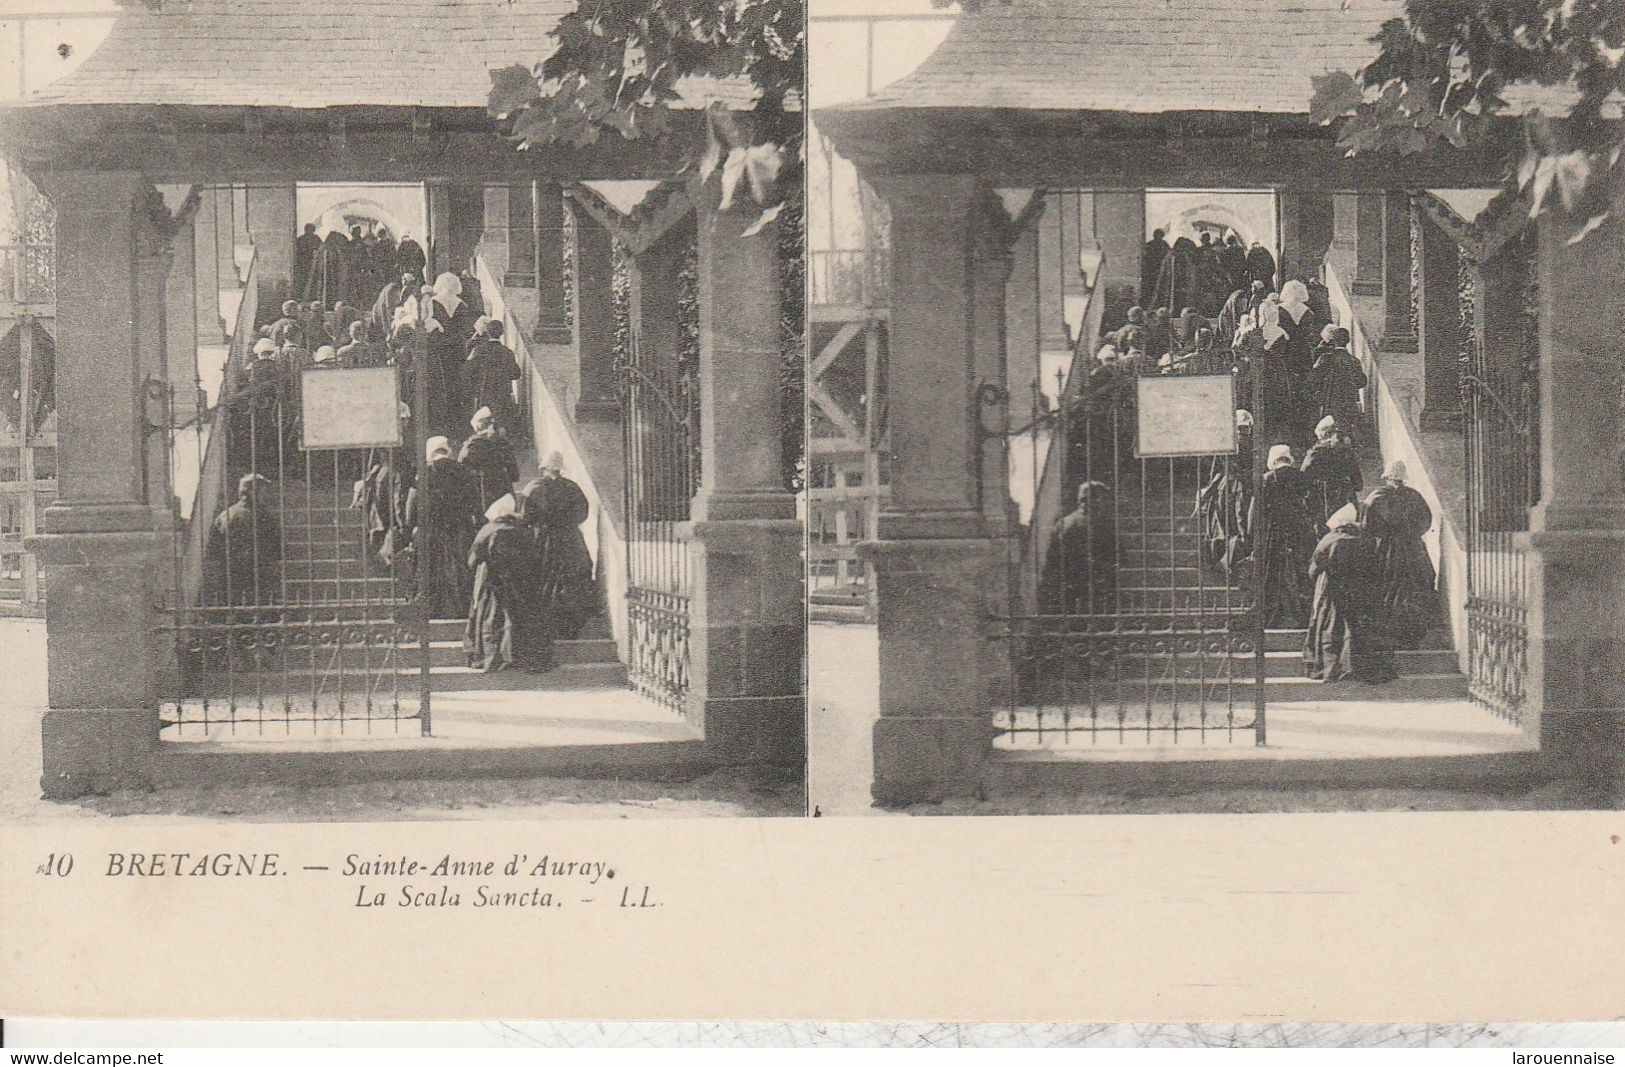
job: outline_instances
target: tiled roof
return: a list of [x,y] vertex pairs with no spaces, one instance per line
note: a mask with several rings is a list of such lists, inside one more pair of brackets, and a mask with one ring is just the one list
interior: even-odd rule
[[[492,69],[517,64],[533,65],[553,49],[548,33],[575,5],[575,0],[167,0],[155,10],[144,4],[128,4],[104,44],[77,69],[26,100],[28,105],[105,104],[304,108],[354,106],[485,107]],[[716,84],[705,82],[684,95],[694,104],[716,94]]]
[[1402,0],[1009,0],[987,0],[978,13],[962,15],[940,47],[913,73],[866,99],[835,110],[936,107],[1083,110],[1144,113],[1209,111],[1307,114],[1312,95],[1311,76],[1334,70],[1355,72],[1377,53],[1370,39],[1387,19],[1402,16]]

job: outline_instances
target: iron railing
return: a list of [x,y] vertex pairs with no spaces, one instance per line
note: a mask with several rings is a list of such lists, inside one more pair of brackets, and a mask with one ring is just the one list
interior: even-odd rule
[[[1529,575],[1519,536],[1528,529],[1529,510],[1538,496],[1538,341],[1535,333],[1533,243],[1528,232],[1501,249],[1499,255],[1519,257],[1520,271],[1495,270],[1498,276],[1516,273],[1524,286],[1522,307],[1500,307],[1489,317],[1477,305],[1486,299],[1507,302],[1511,292],[1480,292],[1470,262],[1463,258],[1459,276],[1461,299],[1461,350],[1467,494],[1467,618],[1470,691],[1474,700],[1509,721],[1520,722],[1527,696]],[[1504,327],[1483,337],[1476,324],[1489,318]]]

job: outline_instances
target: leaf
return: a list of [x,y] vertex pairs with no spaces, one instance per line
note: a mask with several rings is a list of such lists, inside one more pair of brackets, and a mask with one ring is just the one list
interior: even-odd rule
[[722,147],[715,130],[713,121],[709,114],[705,124],[706,144],[699,162],[699,180],[703,185],[715,171],[722,161]]
[[1363,97],[1361,91],[1353,76],[1344,71],[1335,71],[1323,75],[1311,77],[1313,95],[1310,104],[1310,117],[1313,122],[1324,125],[1352,113],[1361,104]]
[[492,83],[488,96],[488,111],[495,118],[504,119],[537,101],[540,95],[534,72],[528,67],[518,64],[490,71]]
[[1591,165],[1588,153],[1581,151],[1573,151],[1554,157],[1554,171],[1561,200],[1565,210],[1573,210],[1583,197],[1591,176]]
[[1605,211],[1589,218],[1582,228],[1565,241],[1567,245],[1575,245],[1579,243],[1600,226],[1609,218],[1609,212]]
[[783,211],[785,205],[782,201],[763,211],[756,221],[749,227],[741,233],[741,237],[751,237],[757,235]]
[[740,180],[744,175],[746,166],[747,150],[742,148],[736,148],[729,151],[722,168],[722,197],[718,209],[725,212],[731,208]]
[[1542,156],[1534,169],[1534,182],[1531,198],[1530,217],[1536,217],[1544,208],[1544,203],[1555,179],[1556,163],[1552,156]]
[[770,198],[772,186],[780,169],[781,157],[778,146],[771,143],[763,143],[747,149],[745,158],[746,170],[753,198],[760,204],[766,204]]

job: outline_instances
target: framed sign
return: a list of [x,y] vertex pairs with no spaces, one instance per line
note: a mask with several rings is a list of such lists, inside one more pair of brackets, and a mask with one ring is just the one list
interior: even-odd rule
[[1138,419],[1135,454],[1140,458],[1190,456],[1234,453],[1237,449],[1233,376],[1216,375],[1144,377],[1137,379]]
[[374,447],[394,447],[402,444],[399,410],[398,368],[393,366],[354,368],[310,368],[303,371],[301,377],[302,447],[307,450]]

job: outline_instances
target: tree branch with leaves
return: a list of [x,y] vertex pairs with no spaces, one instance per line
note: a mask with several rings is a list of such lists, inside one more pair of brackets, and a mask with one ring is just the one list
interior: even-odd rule
[[493,71],[488,111],[506,124],[509,137],[522,149],[552,145],[586,147],[609,135],[632,141],[673,137],[675,112],[704,108],[704,133],[687,145],[680,172],[703,183],[715,173],[721,174],[721,207],[726,210],[745,194],[763,209],[762,225],[780,212],[786,196],[799,195],[803,147],[802,117],[798,108],[805,62],[805,15],[802,0],[584,0],[550,33],[556,49],[533,67],[517,65]]
[[1404,17],[1388,20],[1373,39],[1379,54],[1356,74],[1337,72],[1315,78],[1311,117],[1322,123],[1338,123],[1338,144],[1350,153],[1389,150],[1411,155],[1440,148],[1503,145],[1519,162],[1504,176],[1510,186],[1526,194],[1532,216],[1545,210],[1555,192],[1565,211],[1588,218],[1576,241],[1608,219],[1606,186],[1619,175],[1625,130],[1618,113],[1625,94],[1625,5],[1616,0],[1407,0]]

